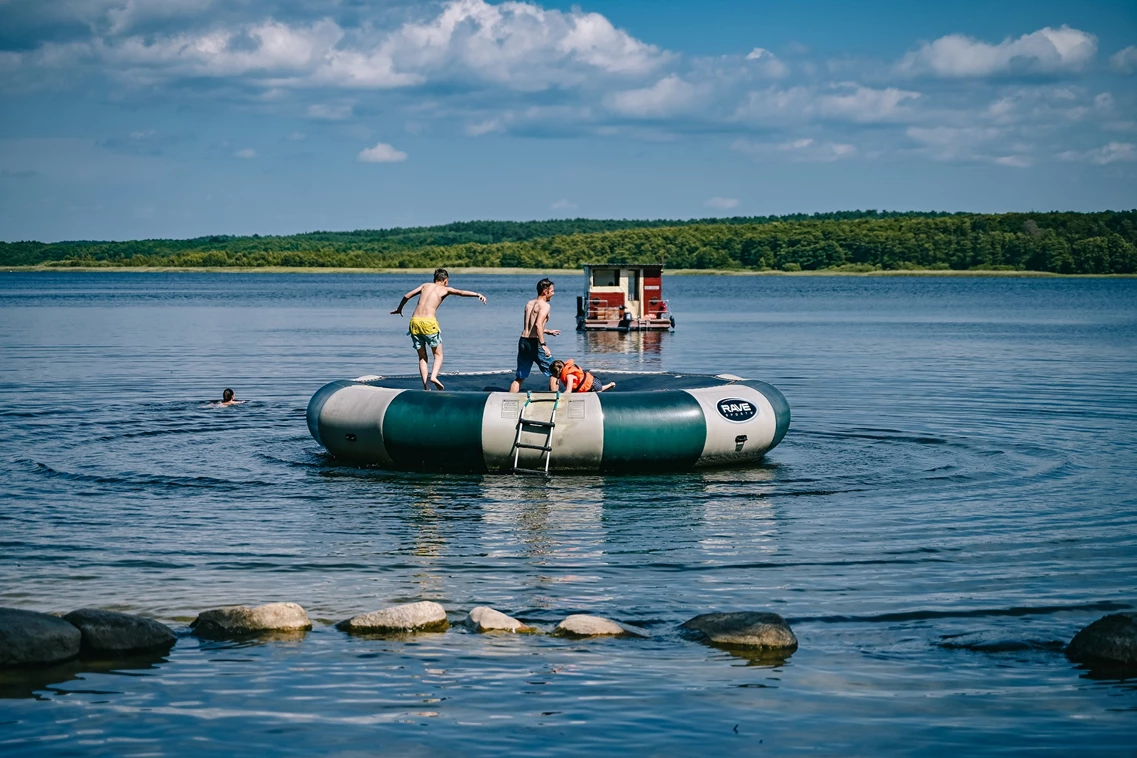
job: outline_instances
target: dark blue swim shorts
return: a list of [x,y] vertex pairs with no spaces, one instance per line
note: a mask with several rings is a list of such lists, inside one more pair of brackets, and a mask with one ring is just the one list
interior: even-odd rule
[[519,337],[516,370],[516,379],[520,381],[525,379],[529,376],[533,363],[537,364],[542,373],[546,376],[551,376],[551,365],[554,358],[546,355],[541,346],[539,338]]

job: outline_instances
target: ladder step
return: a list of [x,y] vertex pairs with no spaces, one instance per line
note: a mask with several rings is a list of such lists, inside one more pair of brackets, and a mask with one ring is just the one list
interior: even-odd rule
[[533,469],[518,467],[516,467],[512,470],[516,473],[534,474],[541,475],[546,475],[549,473],[544,470]]
[[522,448],[546,451],[551,451],[553,448],[547,445],[536,445],[524,443],[517,443],[515,447]]
[[555,427],[555,423],[537,420],[532,420],[521,418],[519,418],[519,424],[522,424],[550,429]]

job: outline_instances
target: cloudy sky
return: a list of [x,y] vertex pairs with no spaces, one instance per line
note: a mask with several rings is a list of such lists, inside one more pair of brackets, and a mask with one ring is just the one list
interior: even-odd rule
[[1137,208],[1137,6],[1130,0],[900,2],[596,0],[522,2],[365,0],[0,0],[0,240],[117,239],[379,228],[475,219],[706,217],[866,208],[967,211]]

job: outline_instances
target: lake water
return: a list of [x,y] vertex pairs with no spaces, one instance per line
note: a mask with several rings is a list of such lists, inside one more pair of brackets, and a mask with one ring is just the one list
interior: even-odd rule
[[[591,368],[734,373],[771,382],[789,399],[794,419],[786,439],[757,468],[644,477],[434,476],[339,466],[310,438],[303,417],[310,394],[331,379],[416,371],[404,320],[388,313],[422,276],[360,275],[0,273],[0,605],[52,612],[92,606],[146,614],[174,626],[180,641],[165,659],[108,666],[82,664],[0,678],[0,754],[190,755],[208,751],[249,753],[625,755],[1076,752],[1132,755],[1137,741],[1137,683],[1087,671],[1066,661],[1061,648],[1084,625],[1137,602],[1137,279],[667,277],[664,282],[679,328],[665,335],[583,335],[572,331],[581,276],[560,276],[553,306],[554,350]],[[437,600],[456,622],[483,603],[548,630],[569,613],[591,613],[646,626],[652,638],[570,641],[541,636],[497,637],[452,630],[402,639],[348,638],[329,624],[388,604]],[[452,285],[486,293],[489,304],[454,298],[441,309],[448,371],[508,369],[534,276],[455,276]],[[675,627],[700,612],[770,610],[789,619],[801,648],[783,664],[768,665],[684,639]],[[298,601],[318,623],[303,639],[242,643],[201,642],[187,634],[187,621],[211,606]],[[227,385],[247,404],[225,408],[206,406]]]

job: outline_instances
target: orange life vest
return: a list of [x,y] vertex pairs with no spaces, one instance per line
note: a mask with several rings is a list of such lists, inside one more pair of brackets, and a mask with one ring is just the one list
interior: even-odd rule
[[560,381],[568,387],[568,379],[570,376],[574,378],[573,392],[588,392],[593,385],[594,377],[591,373],[585,371],[575,364],[571,358],[566,361],[559,377]]

